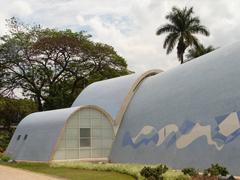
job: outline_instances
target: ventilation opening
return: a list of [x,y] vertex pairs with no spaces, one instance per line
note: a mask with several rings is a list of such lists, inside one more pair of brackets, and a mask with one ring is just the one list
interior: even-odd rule
[[24,136],[24,140],[26,140],[28,136],[27,134]]

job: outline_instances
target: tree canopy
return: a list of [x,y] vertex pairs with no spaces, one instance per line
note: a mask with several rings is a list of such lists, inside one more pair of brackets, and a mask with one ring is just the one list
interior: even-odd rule
[[196,38],[196,34],[201,34],[207,36],[209,36],[209,32],[206,27],[200,24],[200,20],[199,17],[195,16],[194,15],[193,7],[189,8],[186,7],[182,9],[176,8],[178,7],[173,7],[171,12],[167,13],[166,19],[170,22],[166,24],[159,27],[156,33],[157,35],[161,35],[165,33],[169,33],[168,34],[165,39],[163,46],[164,49],[167,49],[167,54],[171,53],[177,44],[177,55],[179,60],[181,64],[184,63],[184,54],[186,49],[190,46],[198,46],[199,42],[197,36]]
[[197,46],[193,46],[192,48],[188,49],[188,53],[186,55],[187,61],[189,61],[193,59],[208,53],[213,51],[217,48],[215,48],[212,46],[211,45],[206,47],[204,45],[200,44]]
[[15,99],[11,98],[3,97],[0,96],[0,126],[7,130],[11,130],[11,126],[15,124],[15,125],[19,123],[21,119],[22,119],[29,114],[37,111],[37,107],[35,103],[31,100],[27,99]]
[[15,18],[11,18],[8,22],[9,34],[1,37],[0,54],[0,66],[1,70],[0,75],[1,79],[0,84],[2,95],[8,95],[12,93],[18,88],[22,89],[24,97],[32,98],[36,101],[39,111],[46,109],[54,109],[64,107],[69,107],[73,101],[83,88],[93,81],[115,77],[128,74],[127,64],[124,58],[118,55],[114,48],[106,44],[91,41],[91,36],[84,31],[74,32],[68,29],[62,30],[43,28],[39,25],[33,26],[25,25]]

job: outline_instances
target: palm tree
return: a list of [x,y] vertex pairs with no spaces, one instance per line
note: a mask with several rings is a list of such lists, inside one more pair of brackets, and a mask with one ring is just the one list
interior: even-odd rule
[[193,16],[194,12],[193,11],[193,7],[189,8],[186,7],[182,9],[179,9],[175,7],[173,7],[171,13],[167,14],[166,19],[170,21],[170,22],[158,28],[157,33],[155,34],[160,35],[164,33],[169,33],[165,39],[163,46],[164,49],[167,49],[167,54],[169,54],[174,48],[177,43],[177,52],[178,58],[181,64],[185,63],[184,62],[184,53],[187,47],[188,47],[193,45],[198,46],[199,43],[197,38],[194,34],[201,34],[209,37],[209,33],[205,26],[201,25],[199,17]]
[[188,61],[203,55],[215,50],[215,49],[217,49],[212,46],[204,47],[204,45],[200,44],[197,46],[195,46],[188,50],[188,54],[186,55],[187,59],[187,61]]

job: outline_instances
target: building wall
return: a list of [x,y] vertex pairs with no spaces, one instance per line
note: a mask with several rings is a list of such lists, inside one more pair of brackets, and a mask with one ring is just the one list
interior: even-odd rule
[[[20,122],[15,131],[7,148],[5,153],[9,156],[15,160],[36,161],[48,161],[51,159],[51,155],[54,147],[56,143],[62,128],[63,128],[66,121],[71,114],[72,113],[79,109],[79,106],[74,108],[69,108],[33,113],[27,116]],[[26,139],[24,137],[27,135]]]
[[78,111],[71,116],[68,120],[64,131],[62,135],[55,154],[53,159],[56,160],[85,159],[108,158],[114,138],[113,128],[111,124],[105,115],[98,111],[94,109],[85,108]]
[[113,146],[111,157],[111,161],[115,162],[134,163],[163,163],[177,169],[189,167],[193,167],[203,169],[209,167],[211,163],[219,163],[225,166],[234,174],[240,175],[240,119],[240,79],[240,56],[239,52],[240,46],[240,42],[230,46],[222,48],[176,68],[160,74],[147,78],[138,89],[131,101],[125,113]]

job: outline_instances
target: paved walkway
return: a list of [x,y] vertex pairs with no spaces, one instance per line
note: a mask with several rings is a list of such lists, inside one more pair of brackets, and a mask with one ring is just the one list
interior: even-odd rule
[[35,173],[30,171],[24,170],[19,169],[6,166],[4,166],[0,165],[0,180],[59,180],[58,178],[52,177],[42,174]]

